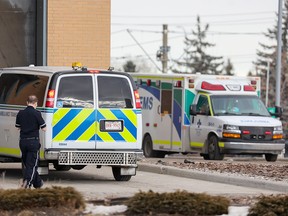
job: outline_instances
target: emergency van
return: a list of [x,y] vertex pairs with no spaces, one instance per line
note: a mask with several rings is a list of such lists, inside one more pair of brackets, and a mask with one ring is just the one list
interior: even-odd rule
[[282,124],[280,120],[272,117],[265,106],[260,99],[260,77],[246,77],[192,74],[151,74],[131,73],[132,77],[139,87],[139,92],[142,106],[143,124],[143,139],[142,144],[143,152],[146,157],[164,157],[166,154],[179,152],[184,154],[198,152],[207,160],[222,160],[225,154],[234,155],[248,154],[249,155],[265,155],[266,161],[276,161],[278,156],[284,148]]
[[98,169],[102,166],[111,166],[114,178],[118,181],[127,181],[136,174],[137,162],[137,156],[141,155],[142,125],[142,119],[140,99],[135,83],[129,74],[122,72],[116,72],[109,70],[88,69],[79,63],[74,63],[72,68],[67,67],[34,66],[26,67],[0,68],[0,162],[21,162],[21,153],[19,147],[19,132],[15,127],[15,121],[18,111],[25,108],[27,97],[33,93],[39,98],[37,110],[41,111],[47,126],[47,132],[40,131],[40,141],[41,145],[40,156],[40,172],[48,174],[50,163],[57,170],[81,169],[88,165],[95,165]]

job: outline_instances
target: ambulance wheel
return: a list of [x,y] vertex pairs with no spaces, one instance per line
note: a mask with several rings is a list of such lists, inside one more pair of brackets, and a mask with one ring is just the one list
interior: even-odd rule
[[271,162],[275,162],[277,159],[278,155],[276,154],[265,154],[265,157],[266,161]]
[[72,165],[71,168],[75,170],[81,170],[87,165]]
[[54,164],[53,162],[54,169],[58,171],[69,171],[71,168],[71,166],[67,165],[59,165],[56,161]]
[[121,168],[119,167],[112,167],[112,170],[114,178],[116,181],[129,181],[131,179],[131,175],[121,175]]
[[224,156],[225,155],[220,153],[220,149],[218,143],[218,139],[215,135],[211,135],[208,139],[208,155],[210,160],[223,160]]
[[144,156],[148,158],[151,157],[155,157],[155,151],[153,149],[153,145],[152,140],[150,136],[151,135],[146,135],[144,138],[142,147]]

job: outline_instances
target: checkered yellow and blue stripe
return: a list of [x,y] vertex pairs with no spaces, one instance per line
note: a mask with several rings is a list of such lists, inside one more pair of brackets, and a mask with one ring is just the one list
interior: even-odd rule
[[[54,111],[53,120],[52,124],[53,142],[63,142],[67,141],[84,142],[94,141],[101,142],[137,142],[137,114],[139,114],[139,110],[123,109],[101,109],[97,110],[91,109],[76,109],[62,108],[60,109],[55,109]],[[123,131],[119,132],[100,131],[100,120],[123,120]]]

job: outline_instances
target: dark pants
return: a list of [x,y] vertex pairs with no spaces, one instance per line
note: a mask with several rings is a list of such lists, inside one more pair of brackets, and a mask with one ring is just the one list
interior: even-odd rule
[[41,179],[37,170],[38,168],[39,158],[39,154],[40,146],[39,140],[20,140],[20,147],[22,155],[22,160],[23,166],[21,167],[25,170],[22,170],[24,174],[23,178],[27,181],[27,186],[30,187],[33,185],[34,188],[38,188],[42,186],[42,179]]

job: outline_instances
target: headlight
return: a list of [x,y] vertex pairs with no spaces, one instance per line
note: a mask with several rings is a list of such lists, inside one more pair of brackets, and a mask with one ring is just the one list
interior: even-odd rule
[[239,139],[241,136],[241,132],[239,128],[239,126],[224,124],[223,127],[223,131],[222,136],[225,138],[234,138]]
[[274,131],[282,131],[282,126],[276,126],[275,128],[274,126]]
[[239,126],[225,124],[223,126],[223,130],[231,130],[229,131],[234,130],[239,130]]

